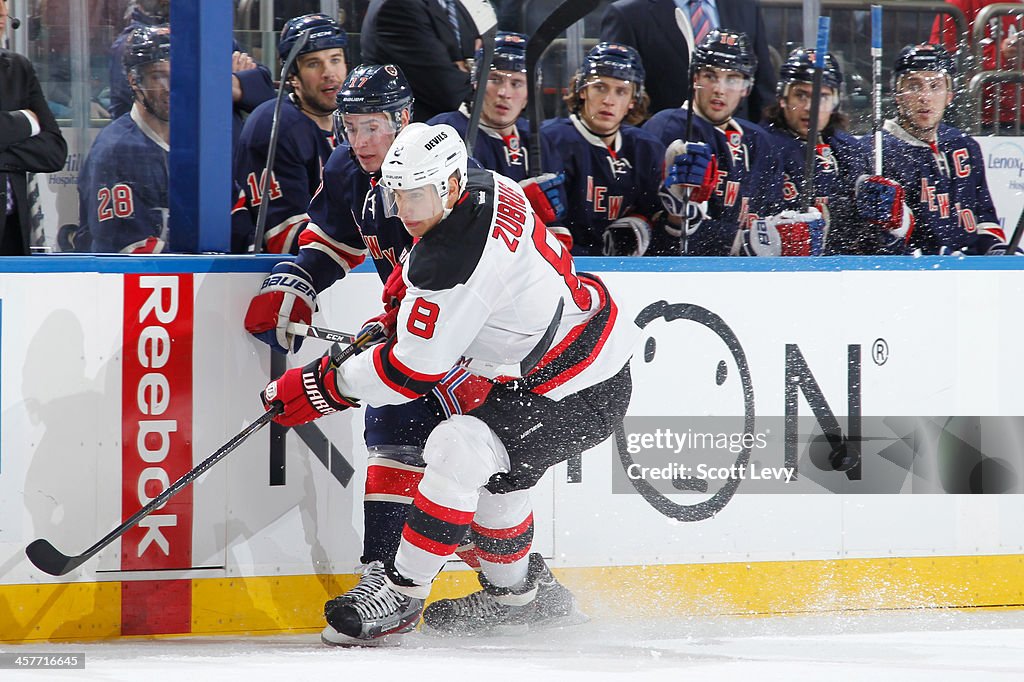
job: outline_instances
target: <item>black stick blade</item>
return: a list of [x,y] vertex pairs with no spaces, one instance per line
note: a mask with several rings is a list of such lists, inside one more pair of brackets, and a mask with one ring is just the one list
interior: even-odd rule
[[27,546],[25,552],[31,562],[39,569],[48,574],[55,576],[62,576],[77,568],[82,562],[81,557],[70,557],[60,552],[48,541],[44,539],[37,539]]

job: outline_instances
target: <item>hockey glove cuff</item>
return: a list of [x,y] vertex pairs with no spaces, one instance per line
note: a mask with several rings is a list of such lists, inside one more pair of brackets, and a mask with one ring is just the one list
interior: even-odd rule
[[354,407],[360,407],[356,400],[341,395],[337,388],[336,368],[332,365],[330,357],[326,355],[302,367],[290,369],[279,378],[269,383],[260,395],[265,407],[269,408],[274,403],[280,404],[284,410],[273,420],[278,424],[289,427],[304,424],[325,415]]
[[247,331],[279,353],[298,351],[305,337],[288,333],[288,323],[295,322],[309,325],[316,306],[316,293],[310,277],[306,271],[291,261],[277,264],[261,286],[260,293],[251,300],[245,316],[244,324]]
[[643,256],[651,242],[651,227],[647,220],[639,216],[627,216],[614,221],[607,226],[604,233],[603,248],[603,254],[607,256]]
[[742,242],[742,251],[744,255],[765,257],[782,256],[817,256],[822,254],[826,237],[825,220],[820,211],[811,207],[807,212],[785,211],[775,216],[754,220],[750,229],[746,230]]

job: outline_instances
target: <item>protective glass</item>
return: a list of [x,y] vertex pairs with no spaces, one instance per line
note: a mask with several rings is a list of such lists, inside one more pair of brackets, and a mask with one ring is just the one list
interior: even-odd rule
[[919,72],[901,77],[899,81],[896,96],[911,96],[923,94],[944,94],[950,89],[949,78],[944,72],[938,72],[927,74]]
[[702,68],[697,73],[695,77],[696,87],[707,88],[712,88],[719,87],[725,90],[736,91],[742,90],[750,85],[750,80],[741,73],[734,71],[706,68]]
[[371,114],[350,114],[346,115],[336,111],[334,115],[335,133],[351,145],[361,141],[382,142],[386,136],[389,145],[398,130],[398,124],[395,116],[389,113]]
[[435,185],[432,184],[409,189],[393,189],[381,185],[385,216],[390,217],[397,216],[406,223],[428,220],[443,212],[443,204]]
[[[787,94],[786,97],[791,104],[800,107],[809,107],[813,98],[811,91],[791,89]],[[835,93],[827,92],[823,90],[820,95],[819,101],[820,107],[824,108],[833,106],[835,102]]]
[[635,98],[638,91],[632,82],[610,76],[604,77],[610,80],[603,80],[601,76],[590,76],[581,84],[580,91],[584,88],[589,88],[597,92],[602,96],[608,94],[612,94],[623,99],[631,99]]

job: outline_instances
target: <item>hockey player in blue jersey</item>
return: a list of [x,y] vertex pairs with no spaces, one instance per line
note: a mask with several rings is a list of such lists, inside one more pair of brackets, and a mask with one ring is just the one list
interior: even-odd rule
[[[480,133],[476,139],[472,156],[484,168],[495,171],[520,183],[542,221],[549,225],[564,217],[563,176],[559,174],[562,164],[558,151],[545,136],[541,139],[544,171],[531,178],[527,153],[532,133],[527,119],[522,116],[528,100],[525,50],[528,37],[524,34],[498,31],[496,35],[494,56],[485,84],[486,90],[479,119]],[[448,124],[457,130],[464,139],[471,112],[468,103],[464,103],[459,110],[436,115],[427,122],[432,125]],[[482,59],[482,50],[477,50],[477,60]]]
[[643,91],[644,67],[636,50],[628,45],[601,42],[589,51],[572,81],[566,100],[571,116],[545,121],[541,133],[559,150],[565,170],[566,217],[561,223],[548,227],[557,234],[568,232],[573,239],[573,255],[645,255],[650,241],[651,225],[661,207],[657,196],[664,156],[664,146],[653,136],[636,126],[645,116],[647,99]]
[[976,254],[1003,254],[1008,246],[986,184],[984,159],[977,142],[959,130],[942,122],[944,111],[953,100],[955,67],[952,57],[942,46],[930,44],[907,45],[897,56],[892,75],[897,117],[884,124],[883,160],[885,175],[898,181],[907,194],[907,201],[915,215],[915,228],[910,240],[910,248],[926,255],[953,253]]
[[[814,175],[813,200],[800,196],[804,179],[807,137],[809,133],[815,54],[814,49],[798,48],[791,53],[780,67],[776,103],[766,110],[763,125],[770,134],[782,161],[784,174],[783,194],[788,208],[796,210],[811,204],[823,214],[827,236],[824,240],[824,253],[901,253],[912,230],[912,215],[902,199],[902,191],[896,183],[886,178],[869,176],[869,153],[860,140],[845,131],[847,117],[839,110],[843,76],[838,62],[832,54],[825,55],[817,125],[816,164]],[[863,195],[859,204],[865,213],[859,212],[856,197],[858,188]],[[874,220],[875,215],[883,215],[884,219]],[[813,250],[821,253],[820,246]]]
[[[813,216],[776,216],[783,208],[783,176],[781,163],[768,133],[758,125],[733,116],[741,100],[749,92],[757,62],[745,33],[715,29],[708,33],[694,50],[691,66],[693,89],[693,107],[692,140],[685,140],[688,106],[659,112],[643,126],[667,147],[664,184],[661,199],[671,219],[666,225],[667,234],[656,233],[659,253],[720,256],[742,253],[748,244],[747,231],[754,219],[774,216],[776,224],[787,219],[797,223],[813,221]],[[687,216],[685,231],[682,216]]]
[[[270,202],[267,211],[264,251],[271,253],[296,253],[298,248],[297,235],[308,221],[307,208],[321,181],[322,170],[335,145],[333,119],[336,95],[347,75],[345,56],[347,36],[337,22],[324,14],[310,14],[288,20],[281,32],[278,50],[283,63],[303,32],[309,32],[308,42],[299,52],[286,84],[291,91],[281,107],[277,148],[266,191]],[[238,196],[232,211],[232,250],[240,253],[251,246],[260,205],[263,199],[259,194],[268,156],[275,102],[271,99],[257,107],[245,122],[235,154],[233,175]]]
[[79,178],[79,212],[81,224],[75,239],[76,250],[109,253],[159,253],[165,250],[167,241],[169,122],[170,92],[170,30],[166,27],[139,27],[129,36],[123,58],[124,69],[135,99],[130,112],[105,127],[96,138],[82,167]]

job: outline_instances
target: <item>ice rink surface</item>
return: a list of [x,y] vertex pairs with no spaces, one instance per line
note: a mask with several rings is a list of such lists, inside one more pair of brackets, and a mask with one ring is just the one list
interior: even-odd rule
[[72,680],[142,682],[258,681],[313,682],[380,682],[447,679],[540,681],[651,680],[712,680],[716,682],[754,682],[763,680],[833,682],[934,682],[976,680],[1024,680],[1024,610],[931,610],[849,613],[775,617],[700,617],[650,621],[597,619],[576,628],[535,632],[523,637],[440,638],[418,633],[407,636],[401,647],[370,649],[324,647],[316,634],[259,637],[173,638],[77,644],[0,645],[0,652],[84,652],[86,670],[0,672],[0,680]]

